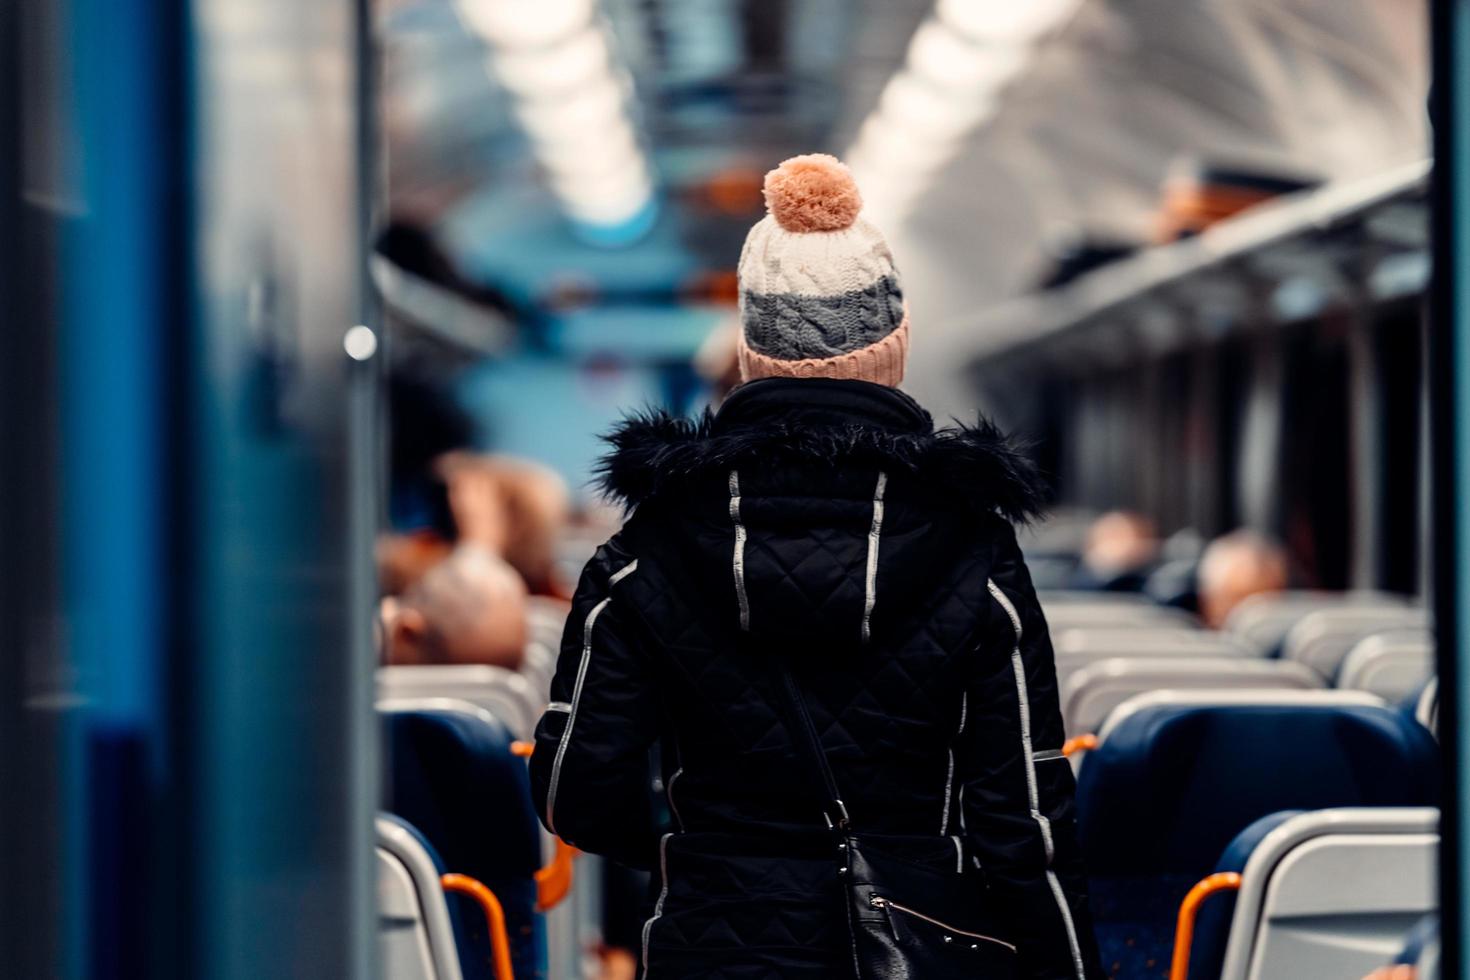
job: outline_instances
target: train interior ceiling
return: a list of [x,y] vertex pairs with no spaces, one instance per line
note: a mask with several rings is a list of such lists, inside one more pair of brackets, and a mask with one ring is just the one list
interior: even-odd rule
[[[742,379],[741,243],[767,212],[765,173],[798,153],[840,156],[893,253],[912,339],[904,388],[939,421],[989,419],[1025,444],[1048,483],[1047,515],[1018,532],[1049,625],[1098,945],[1107,977],[1236,980],[1470,977],[1460,704],[1470,525],[1470,318],[1464,317],[1470,5],[1450,0],[1026,0],[141,0],[136,5],[21,0],[0,10],[0,173],[6,234],[0,248],[0,742],[0,973],[28,978],[377,976],[387,980],[615,980],[640,976],[660,880],[562,842],[538,821],[526,768],[561,650],[582,647],[570,600],[584,565],[627,516],[597,489],[604,434],[633,410],[715,411]],[[647,790],[662,828],[676,827],[669,764],[652,757]]]

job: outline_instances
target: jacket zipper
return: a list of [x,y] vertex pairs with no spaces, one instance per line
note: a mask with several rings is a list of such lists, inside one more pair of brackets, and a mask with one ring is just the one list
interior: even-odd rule
[[898,932],[891,913],[895,911],[916,917],[951,933],[973,939],[977,939],[1004,947],[1013,953],[1017,952],[1016,946],[993,937],[960,929],[878,895],[874,893],[869,900],[870,907],[883,910],[888,916],[895,940],[898,941]]

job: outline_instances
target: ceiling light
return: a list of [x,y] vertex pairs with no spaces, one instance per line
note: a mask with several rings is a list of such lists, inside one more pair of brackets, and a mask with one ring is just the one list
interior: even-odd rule
[[458,11],[466,26],[497,46],[509,48],[548,45],[568,36],[591,21],[594,13],[595,0],[458,0]]
[[560,140],[577,138],[615,124],[618,119],[626,119],[624,88],[609,77],[594,85],[580,90],[563,99],[554,101],[519,101],[515,107],[515,113],[528,133],[538,142],[553,143]]
[[1029,41],[1057,25],[1078,6],[1080,0],[938,0],[936,7],[937,16],[965,36],[981,41],[1022,42]]
[[890,79],[879,99],[878,110],[882,119],[896,128],[896,133],[920,135],[927,139],[950,141],[961,138],[992,111],[992,102],[988,96],[977,94],[958,94],[945,91],[907,71],[901,71]]
[[1010,44],[989,44],[968,39],[958,34],[943,22],[930,19],[919,26],[909,46],[907,60],[908,68],[931,83],[944,88],[971,92],[993,90],[1008,81],[1020,71],[1026,60],[1024,48]]
[[580,31],[549,47],[526,49],[509,49],[497,52],[492,60],[492,71],[506,88],[522,98],[544,99],[581,86],[609,74],[610,54],[605,36],[601,30],[589,24]]
[[607,172],[634,160],[642,160],[643,152],[631,128],[625,120],[620,119],[604,131],[585,133],[551,142],[536,142],[535,155],[538,161],[550,170],[563,174]]

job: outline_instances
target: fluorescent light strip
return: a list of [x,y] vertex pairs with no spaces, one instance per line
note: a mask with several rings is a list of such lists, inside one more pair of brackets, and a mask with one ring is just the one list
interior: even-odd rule
[[864,186],[867,209],[880,221],[891,221],[907,212],[932,182],[939,171],[955,159],[968,138],[996,112],[1000,91],[1025,69],[1037,40],[1066,20],[1079,6],[1080,0],[938,0],[933,14],[920,25],[909,45],[904,65],[890,78],[849,151],[850,164]]
[[595,0],[459,0],[457,6],[462,22],[497,48],[521,48],[553,44],[592,22],[596,7]]
[[499,51],[494,55],[491,66],[496,76],[508,91],[523,99],[548,99],[611,76],[611,56],[606,37],[600,29],[590,23],[551,47],[531,49],[507,49]]
[[514,113],[531,140],[532,149],[565,213],[582,229],[623,229],[606,240],[612,244],[627,240],[624,232],[644,228],[653,220],[653,184],[650,167],[635,134],[628,108],[630,81],[616,64],[605,30],[597,18],[597,0],[457,0],[463,23],[487,40],[492,50],[487,70],[514,98]]
[[1076,9],[1081,0],[1026,0],[1020,3],[1013,0],[938,0],[935,11],[936,16],[966,36],[977,40],[1016,43],[1029,43],[1056,26]]

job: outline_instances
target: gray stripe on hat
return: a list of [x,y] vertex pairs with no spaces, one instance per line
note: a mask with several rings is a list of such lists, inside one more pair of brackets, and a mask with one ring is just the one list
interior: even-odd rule
[[864,348],[878,342],[898,328],[904,318],[903,297],[897,277],[882,277],[865,289],[829,296],[806,296],[788,293],[766,294],[743,291],[741,305],[746,341],[758,353],[780,360],[797,360],[834,357]]

